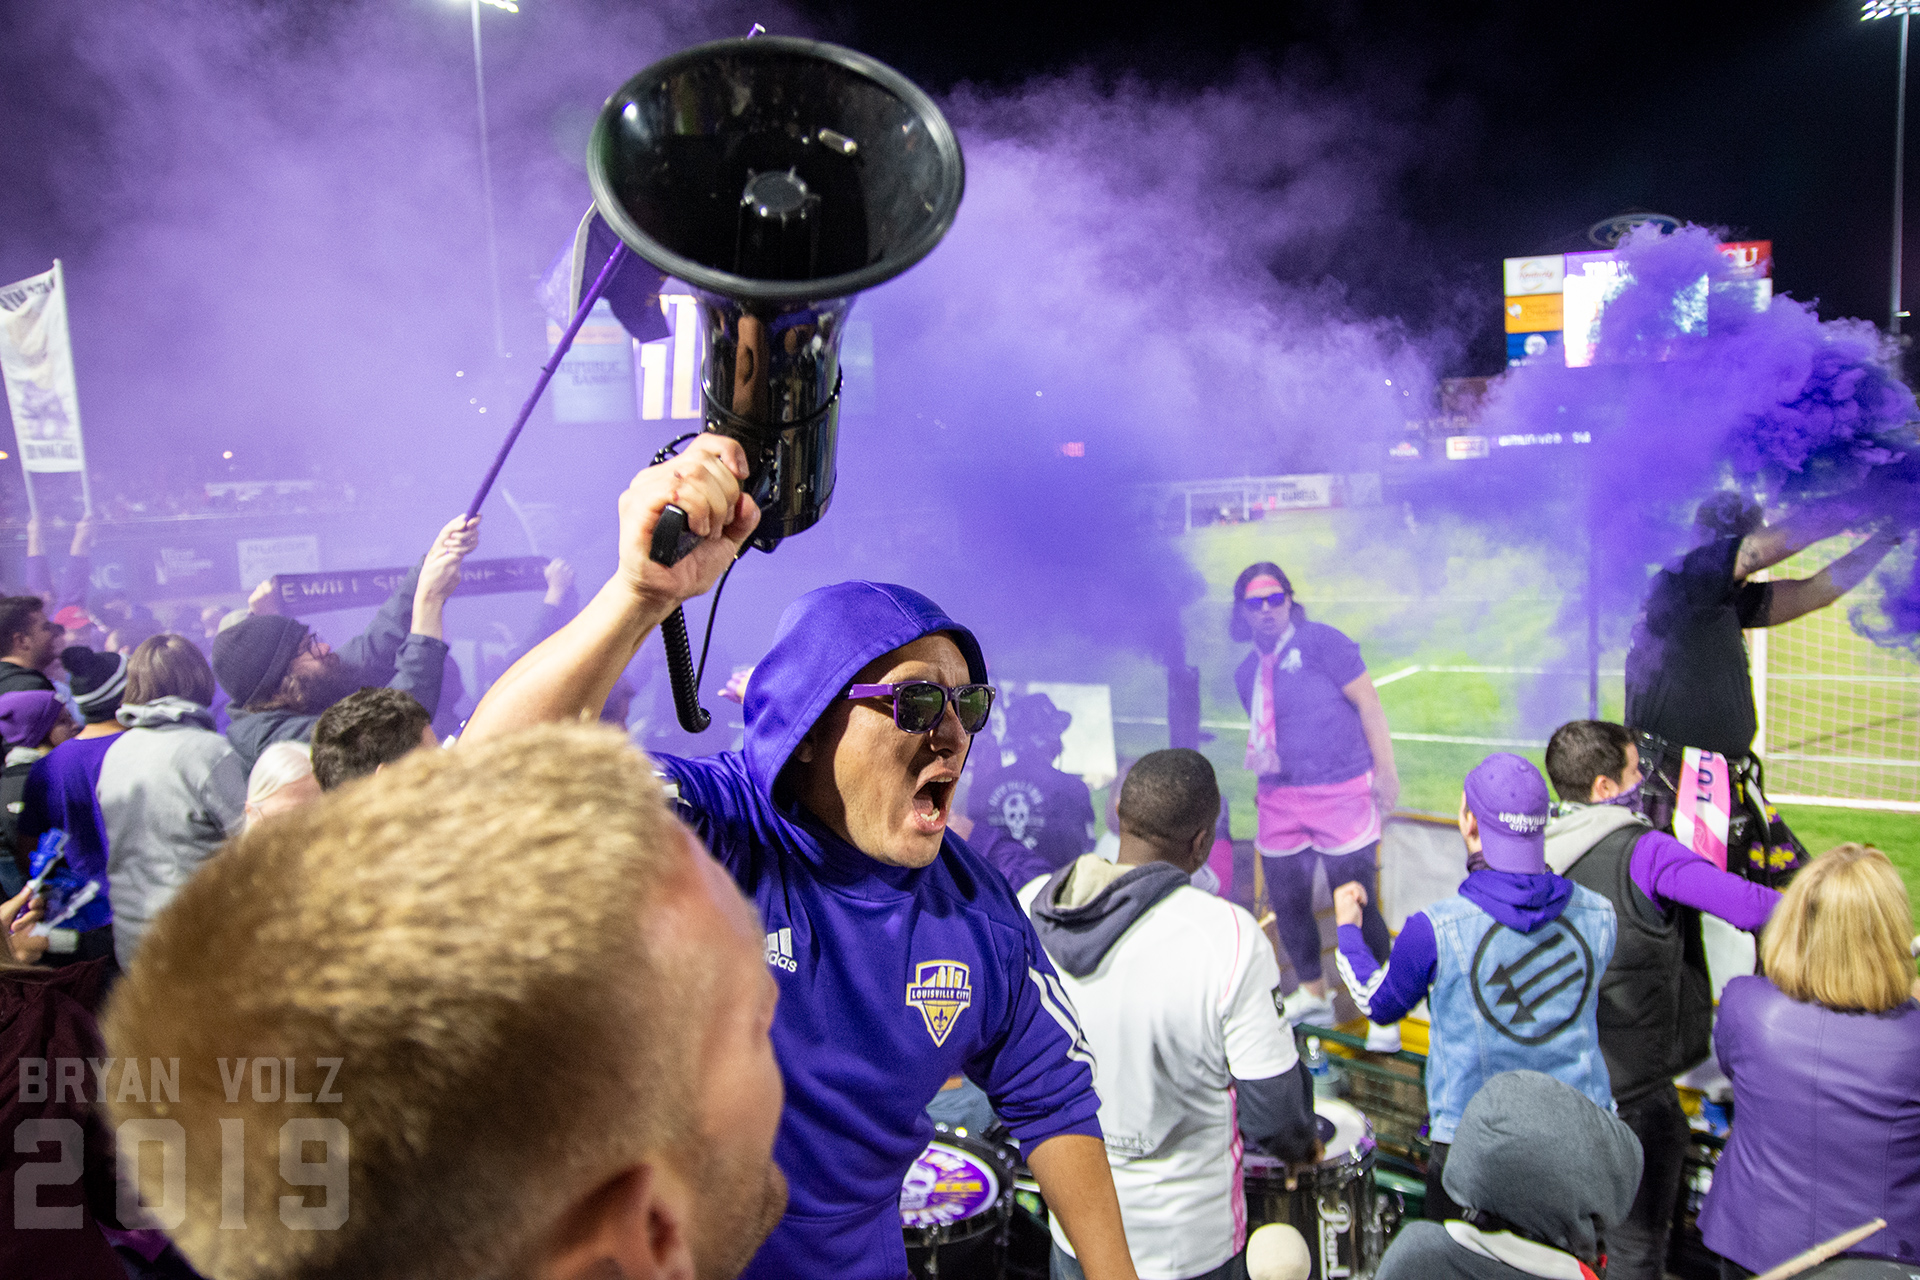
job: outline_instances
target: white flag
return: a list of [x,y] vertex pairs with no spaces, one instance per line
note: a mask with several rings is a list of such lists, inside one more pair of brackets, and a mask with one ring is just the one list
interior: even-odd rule
[[78,472],[85,466],[76,383],[67,320],[67,308],[59,260],[50,271],[0,288],[0,362],[24,471],[31,472]]

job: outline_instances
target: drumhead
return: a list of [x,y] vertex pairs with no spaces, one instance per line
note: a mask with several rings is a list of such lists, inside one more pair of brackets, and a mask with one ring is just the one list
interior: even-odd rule
[[[1325,1150],[1324,1158],[1317,1167],[1322,1169],[1367,1162],[1371,1158],[1375,1145],[1370,1120],[1358,1108],[1338,1098],[1315,1098],[1316,1121]],[[1248,1178],[1284,1177],[1284,1162],[1249,1149],[1243,1156],[1243,1171]]]
[[[1315,1107],[1328,1160],[1352,1158],[1374,1145],[1370,1121],[1358,1108],[1339,1098],[1316,1098]],[[1332,1130],[1331,1136],[1326,1132],[1330,1123]]]
[[948,1225],[987,1211],[1011,1190],[1011,1161],[1003,1152],[972,1137],[942,1131],[913,1163],[904,1181],[899,1202],[903,1228],[924,1228]]

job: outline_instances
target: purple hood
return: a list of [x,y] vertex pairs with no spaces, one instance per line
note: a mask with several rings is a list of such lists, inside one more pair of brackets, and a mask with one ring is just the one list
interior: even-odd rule
[[867,663],[924,635],[946,633],[956,642],[967,662],[972,682],[987,682],[987,669],[976,638],[927,597],[903,586],[852,580],[817,589],[795,600],[781,616],[772,646],[751,674],[744,702],[745,724],[744,758],[753,784],[771,799],[777,777],[806,732]]
[[1534,874],[1507,872],[1488,869],[1470,872],[1458,891],[1502,924],[1521,933],[1529,933],[1559,917],[1572,897],[1574,882],[1550,873]]

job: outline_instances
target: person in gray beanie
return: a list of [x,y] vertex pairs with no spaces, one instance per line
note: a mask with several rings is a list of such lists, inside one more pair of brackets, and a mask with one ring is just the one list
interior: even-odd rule
[[1379,1280],[1518,1280],[1522,1277],[1563,1277],[1567,1280],[1593,1280],[1605,1270],[1605,1233],[1626,1219],[1640,1181],[1642,1156],[1638,1140],[1624,1123],[1571,1087],[1540,1072],[1521,1070],[1492,1076],[1464,1109],[1443,1173],[1445,1192],[1461,1207],[1458,1219],[1408,1223],[1387,1251],[1375,1276]]
[[[321,713],[358,688],[383,685],[408,692],[432,714],[438,706],[448,648],[443,639],[442,613],[445,602],[459,584],[462,561],[478,544],[478,521],[457,517],[441,530],[425,559],[400,582],[364,633],[334,650],[297,619],[259,612],[221,629],[212,645],[212,669],[230,700],[231,725],[226,736],[248,772],[266,746],[278,741],[309,741]],[[256,591],[254,607],[267,597]]]
[[119,730],[115,717],[123,700],[127,679],[128,659],[126,653],[103,653],[75,644],[62,650],[59,661],[68,674],[73,699],[88,726],[112,724],[114,728],[102,732],[109,733]]

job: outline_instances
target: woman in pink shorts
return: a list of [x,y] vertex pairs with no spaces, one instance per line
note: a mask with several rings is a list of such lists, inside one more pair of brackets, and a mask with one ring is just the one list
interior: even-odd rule
[[[1247,567],[1235,582],[1231,635],[1254,648],[1235,673],[1236,687],[1251,719],[1246,767],[1258,775],[1258,826],[1256,840],[1280,937],[1302,982],[1285,1006],[1291,1023],[1330,1026],[1332,1018],[1312,900],[1315,867],[1325,866],[1330,889],[1356,880],[1367,889],[1362,926],[1369,948],[1385,964],[1392,941],[1377,905],[1377,856],[1382,817],[1397,802],[1399,786],[1386,719],[1356,643],[1335,628],[1308,620],[1283,570],[1264,561]],[[1368,1046],[1385,1051],[1399,1048],[1397,1028],[1372,1028]]]

